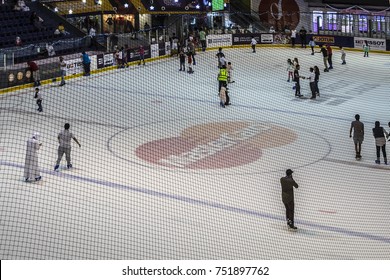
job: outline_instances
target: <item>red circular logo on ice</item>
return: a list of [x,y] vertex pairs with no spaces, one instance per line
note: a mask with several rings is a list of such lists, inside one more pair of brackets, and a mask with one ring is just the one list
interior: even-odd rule
[[261,22],[266,23],[274,27],[276,31],[283,31],[287,28],[291,30],[291,29],[296,28],[299,23],[300,19],[300,11],[299,6],[295,0],[261,0],[259,7],[259,15]]
[[235,167],[245,165],[260,159],[264,149],[274,148],[292,143],[297,139],[297,134],[291,130],[283,127],[272,124],[244,121],[230,121],[223,122],[200,124],[186,128],[181,132],[179,136],[151,141],[140,146],[136,150],[137,157],[150,163],[174,169],[218,169]]

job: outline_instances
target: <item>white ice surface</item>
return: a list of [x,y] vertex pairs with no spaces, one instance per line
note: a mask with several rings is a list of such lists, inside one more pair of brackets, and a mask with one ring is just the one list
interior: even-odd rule
[[[371,130],[378,119],[388,131],[390,100],[390,56],[372,53],[368,59],[359,52],[348,52],[346,65],[341,65],[340,54],[335,49],[333,70],[329,73],[321,72],[320,84],[321,97],[316,100],[294,98],[292,83],[287,83],[286,59],[299,57],[302,75],[308,76],[310,66],[317,65],[323,68],[320,54],[311,56],[309,50],[291,49],[259,48],[255,55],[248,49],[224,49],[227,60],[233,63],[235,83],[229,86],[232,105],[224,109],[219,107],[217,93],[217,72],[215,51],[197,54],[193,75],[178,71],[179,61],[175,58],[70,80],[62,87],[47,85],[41,88],[44,95],[43,113],[37,113],[32,88],[0,96],[0,259],[390,259],[390,166],[375,165],[375,145]],[[273,124],[296,133],[297,139],[288,145],[265,149],[258,160],[238,167],[214,169],[171,169],[144,161],[135,154],[137,147],[152,141],[176,136],[194,125],[237,121]],[[41,132],[43,145],[39,153],[43,182],[26,184],[22,179],[26,140],[35,131]],[[288,167],[294,170],[294,177],[300,186],[295,195],[297,233],[288,231],[285,222],[279,181]],[[67,121],[83,147],[73,144],[72,153],[74,169],[52,172],[56,158],[57,135]],[[349,127],[356,113],[360,114],[366,130],[361,161],[355,161],[353,141],[349,137]],[[302,80],[302,93],[310,97],[308,81]]]

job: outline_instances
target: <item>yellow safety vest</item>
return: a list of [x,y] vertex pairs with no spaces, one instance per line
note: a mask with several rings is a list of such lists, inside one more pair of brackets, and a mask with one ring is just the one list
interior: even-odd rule
[[219,82],[220,81],[227,81],[228,79],[228,74],[227,69],[221,68],[218,77]]

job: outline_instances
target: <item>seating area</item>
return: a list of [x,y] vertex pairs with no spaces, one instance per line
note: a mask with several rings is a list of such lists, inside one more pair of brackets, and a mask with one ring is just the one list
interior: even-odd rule
[[31,44],[38,42],[46,41],[55,39],[54,31],[56,27],[49,23],[45,22],[42,24],[42,28],[39,30],[33,25],[30,19],[31,15],[34,11],[15,11],[11,5],[0,5],[0,36],[2,39],[0,42],[0,48],[6,48],[15,46],[15,41],[16,37],[20,37],[22,41],[22,45]]

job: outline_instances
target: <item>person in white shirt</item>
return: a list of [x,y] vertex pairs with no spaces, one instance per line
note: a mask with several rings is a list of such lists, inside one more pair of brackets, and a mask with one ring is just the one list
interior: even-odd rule
[[314,69],[312,66],[310,69],[310,73],[309,77],[306,78],[309,80],[309,83],[312,95],[310,99],[316,99],[317,92],[316,91],[315,74]]
[[65,85],[65,78],[66,74],[67,66],[66,62],[65,62],[63,57],[61,57],[59,58],[60,62],[60,66],[61,76],[61,81],[60,86],[61,86]]
[[251,46],[254,54],[256,51],[256,46],[257,42],[255,38],[254,37],[253,35],[251,41]]
[[291,30],[291,39],[292,47],[295,47],[296,35],[297,32],[295,28]]
[[346,54],[344,49],[341,45],[339,48],[340,48],[341,55],[342,65],[345,65],[346,63],[345,57],[346,59]]
[[69,130],[70,126],[69,122],[64,125],[64,130],[59,133],[58,136],[59,145],[58,150],[58,156],[56,164],[54,168],[55,171],[57,171],[59,167],[63,154],[67,155],[66,156],[67,166],[68,168],[72,168],[71,157],[71,142],[72,138],[81,148],[81,145],[72,133]]

